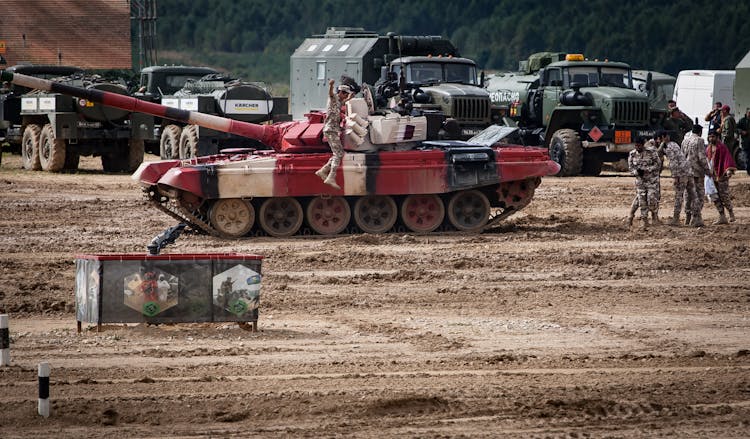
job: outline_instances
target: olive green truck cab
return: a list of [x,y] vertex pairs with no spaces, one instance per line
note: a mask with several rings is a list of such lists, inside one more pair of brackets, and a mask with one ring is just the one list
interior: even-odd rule
[[500,113],[504,123],[519,127],[524,144],[548,148],[552,159],[561,165],[560,176],[599,175],[604,162],[615,162],[627,157],[637,137],[653,135],[660,125],[665,113],[659,109],[652,109],[647,95],[634,89],[632,71],[628,64],[618,62],[585,60],[583,55],[545,52],[532,55],[528,60],[522,61],[518,72],[491,75],[484,81],[495,111]]

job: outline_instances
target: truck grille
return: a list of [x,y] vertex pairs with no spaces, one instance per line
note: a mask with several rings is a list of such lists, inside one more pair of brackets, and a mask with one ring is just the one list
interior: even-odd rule
[[460,122],[477,122],[482,123],[489,122],[490,118],[490,101],[485,97],[456,97],[453,104],[452,116]]
[[647,123],[649,118],[649,108],[647,102],[619,101],[614,101],[613,112],[612,123],[622,124],[643,125]]

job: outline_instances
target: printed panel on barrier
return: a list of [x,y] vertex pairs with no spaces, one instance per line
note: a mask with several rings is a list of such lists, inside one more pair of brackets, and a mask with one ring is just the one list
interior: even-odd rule
[[212,321],[209,293],[210,289],[211,270],[210,263],[190,260],[178,261],[161,260],[139,261],[106,261],[103,266],[102,309],[102,320],[106,322],[140,322],[144,321],[158,323]]
[[214,262],[213,290],[214,319],[218,321],[257,321],[260,296],[261,277],[260,270],[260,262],[255,260],[239,261],[223,260]]
[[98,260],[78,259],[76,263],[76,316],[78,321],[82,322],[95,323],[99,323],[99,305],[98,307],[100,292],[100,271],[101,265]]

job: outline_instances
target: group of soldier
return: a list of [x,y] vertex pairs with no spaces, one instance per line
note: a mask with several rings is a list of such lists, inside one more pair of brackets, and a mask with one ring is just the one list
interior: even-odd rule
[[641,228],[648,229],[650,212],[652,223],[660,223],[658,215],[661,194],[660,179],[665,156],[672,176],[675,190],[674,210],[669,225],[679,225],[683,202],[685,207],[685,224],[695,227],[703,227],[702,208],[707,194],[719,213],[719,219],[713,224],[725,224],[736,221],[729,191],[729,180],[737,169],[731,153],[724,141],[735,141],[736,127],[730,119],[728,107],[719,105],[721,114],[725,117],[709,129],[707,146],[702,136],[703,127],[696,122],[686,131],[689,121],[675,106],[670,109],[670,116],[664,124],[665,130],[659,130],[652,139],[636,138],[635,147],[628,157],[628,168],[636,179],[636,196],[632,203],[627,222],[632,227],[635,214],[640,206]]

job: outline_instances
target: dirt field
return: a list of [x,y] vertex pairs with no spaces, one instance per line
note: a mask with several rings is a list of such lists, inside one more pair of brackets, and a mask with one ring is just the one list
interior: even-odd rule
[[[148,241],[175,221],[142,203],[138,186],[126,175],[102,175],[98,160],[82,158],[84,170],[74,175],[22,171],[19,157],[5,154],[0,172],[0,311],[10,315],[12,366],[0,368],[0,437],[110,438],[129,437],[337,437],[611,437],[624,438],[749,437],[750,428],[750,178],[742,171],[732,181],[738,222],[698,229],[662,226],[643,232],[626,228],[623,221],[634,192],[632,178],[620,173],[596,178],[545,178],[530,206],[494,232],[477,235],[448,234],[424,236],[405,234],[250,239],[227,241],[199,235],[185,235],[163,253],[236,252],[265,254],[259,332],[250,333],[233,324],[106,325],[100,334],[92,326],[77,335],[74,308],[75,253],[145,253]],[[37,365],[44,360],[51,364],[51,418],[37,416]],[[671,215],[671,180],[664,178],[662,219]],[[703,216],[709,224],[718,216],[711,205],[706,205]]]

